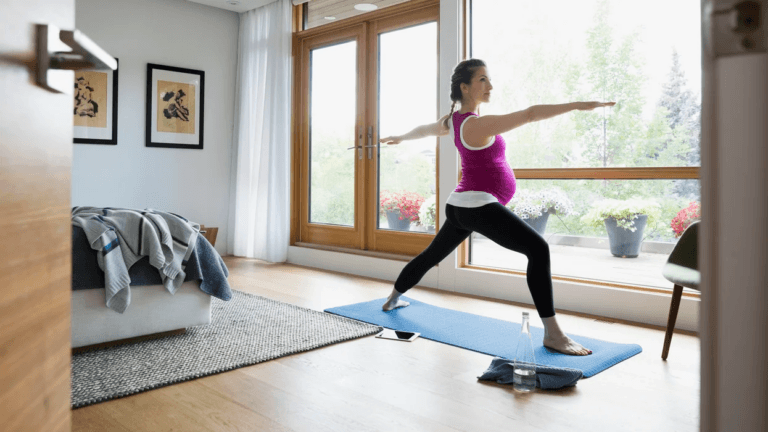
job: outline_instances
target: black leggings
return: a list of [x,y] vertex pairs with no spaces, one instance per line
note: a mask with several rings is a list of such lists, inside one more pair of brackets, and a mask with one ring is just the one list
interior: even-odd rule
[[444,259],[455,249],[473,232],[478,232],[503,247],[523,254],[528,258],[527,275],[527,283],[540,318],[551,317],[555,315],[551,274],[549,246],[542,236],[525,222],[500,203],[493,203],[474,208],[464,208],[447,204],[445,210],[447,219],[429,246],[419,255],[407,264],[400,274],[395,284],[395,289],[402,294],[417,284],[428,271]]

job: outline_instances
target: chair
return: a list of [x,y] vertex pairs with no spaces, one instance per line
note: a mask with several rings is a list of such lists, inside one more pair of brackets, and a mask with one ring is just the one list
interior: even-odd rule
[[698,227],[699,220],[691,224],[683,233],[674,248],[662,270],[662,275],[673,284],[674,286],[662,356],[663,361],[667,359],[672,336],[682,295],[683,287],[699,290],[700,278],[697,259]]

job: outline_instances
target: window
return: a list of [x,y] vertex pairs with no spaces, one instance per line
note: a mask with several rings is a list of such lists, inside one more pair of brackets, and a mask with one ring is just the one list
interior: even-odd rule
[[[306,12],[306,17],[304,29],[309,29],[339,21],[369,12],[408,1],[409,0],[312,0],[304,4]],[[364,2],[366,6],[360,7],[356,5]],[[375,6],[374,10],[370,7]]]
[[[670,288],[659,272],[676,240],[677,218],[685,217],[700,200],[698,175],[700,162],[700,2],[693,0],[631,2],[611,0],[531,2],[519,1],[469,0],[469,55],[486,61],[494,88],[491,103],[481,106],[482,114],[500,114],[520,110],[533,105],[595,100],[617,102],[616,107],[575,112],[523,126],[503,135],[507,143],[507,157],[518,179],[517,194],[509,206],[520,216],[541,226],[543,237],[550,243],[553,276],[609,282],[615,284]],[[594,206],[607,199],[617,200],[616,204],[650,206],[659,212],[642,231],[640,251],[636,258],[619,258],[612,253],[607,225],[590,225],[585,219]],[[462,256],[463,265],[500,268],[515,271],[525,271],[526,259],[474,234]],[[542,218],[531,217],[544,209]]]

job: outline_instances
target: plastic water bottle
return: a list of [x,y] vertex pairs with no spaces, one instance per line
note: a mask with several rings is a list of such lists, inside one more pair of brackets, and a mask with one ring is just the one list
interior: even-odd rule
[[523,392],[529,392],[535,390],[536,386],[536,378],[535,359],[532,340],[529,325],[529,316],[528,312],[523,312],[521,331],[517,343],[515,354],[513,382],[513,389]]

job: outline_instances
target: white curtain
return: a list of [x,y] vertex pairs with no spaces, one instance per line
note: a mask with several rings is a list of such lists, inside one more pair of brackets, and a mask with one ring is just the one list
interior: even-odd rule
[[286,262],[289,243],[290,225],[290,165],[291,53],[291,0],[279,0],[240,15],[237,82],[234,133],[235,141],[234,162],[234,224],[232,250],[234,255],[276,262]]

